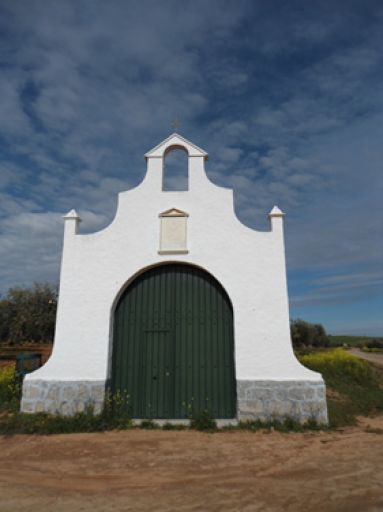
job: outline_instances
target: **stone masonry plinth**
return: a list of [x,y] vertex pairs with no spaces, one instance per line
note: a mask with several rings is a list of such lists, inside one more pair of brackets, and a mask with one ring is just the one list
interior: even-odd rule
[[78,412],[83,412],[87,407],[92,406],[95,414],[99,414],[102,410],[105,396],[105,382],[99,381],[56,381],[36,380],[30,381],[26,380],[23,384],[23,394],[21,404],[21,411],[27,413],[34,413],[43,412],[55,415],[71,416]]
[[301,423],[313,419],[322,424],[328,424],[325,385],[323,382],[308,381],[251,381],[243,380],[237,382],[238,419],[243,421],[250,420],[259,420],[263,421],[278,420],[282,421],[287,418],[291,418]]
[[[261,381],[239,380],[237,384],[237,417],[239,421],[254,420],[260,420],[264,421],[277,420],[282,421],[287,418],[291,418],[301,423],[313,419],[322,424],[328,424],[325,387],[324,382],[306,381]],[[94,413],[99,414],[102,410],[105,397],[105,381],[55,381],[35,380],[33,381],[24,381],[21,408],[21,412],[32,413],[44,412],[54,415],[70,416],[78,412],[82,412],[89,406],[93,407]]]

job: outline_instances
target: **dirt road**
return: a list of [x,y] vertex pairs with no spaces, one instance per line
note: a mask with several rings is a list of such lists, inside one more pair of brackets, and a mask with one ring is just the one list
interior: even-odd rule
[[364,352],[359,349],[355,348],[351,349],[348,350],[351,354],[355,355],[360,358],[376,364],[383,367],[383,353],[372,353]]
[[[154,431],[136,430],[95,434],[81,434],[46,436],[17,436],[0,439],[0,512],[47,512],[172,511],[287,511],[366,512],[383,510],[383,434],[367,432],[365,426],[334,433],[281,434],[276,432],[232,432],[209,434],[190,431]],[[383,418],[368,421],[372,427],[383,429]]]

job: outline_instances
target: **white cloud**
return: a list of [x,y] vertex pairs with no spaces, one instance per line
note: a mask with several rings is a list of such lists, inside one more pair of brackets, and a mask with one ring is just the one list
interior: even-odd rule
[[31,280],[50,282],[58,282],[58,272],[59,256],[63,231],[60,217],[56,213],[48,212],[36,214],[23,212],[9,217],[2,225],[0,249],[0,273],[3,277],[1,284],[1,292],[5,292],[7,288],[12,286],[30,284]]
[[382,17],[364,18],[365,28],[359,30],[359,14],[333,5],[329,18],[323,5],[295,15],[286,4],[276,16],[267,3],[242,2],[230,3],[197,1],[189,4],[174,1],[130,3],[116,1],[111,5],[95,1],[92,9],[80,2],[47,3],[31,0],[28,4],[28,17],[22,2],[9,2],[1,8],[0,33],[5,34],[0,84],[0,142],[4,150],[0,170],[0,249],[2,257],[1,287],[50,276],[56,280],[62,232],[60,215],[74,207],[84,215],[83,232],[102,228],[113,218],[118,192],[140,183],[145,170],[143,154],[172,131],[171,123],[177,116],[182,123],[179,131],[209,152],[208,175],[217,184],[234,188],[236,212],[243,222],[259,229],[268,229],[267,214],[275,203],[286,211],[286,238],[289,269],[343,270],[346,282],[350,266],[357,265],[364,270],[377,267],[382,248],[381,181],[382,158],[381,25]]

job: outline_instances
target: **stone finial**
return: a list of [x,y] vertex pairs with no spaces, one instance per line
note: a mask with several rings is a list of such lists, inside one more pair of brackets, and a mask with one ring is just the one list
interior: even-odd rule
[[63,216],[64,221],[65,220],[76,220],[77,222],[81,222],[81,218],[80,217],[76,211],[77,210],[73,209]]
[[[70,211],[65,215],[63,217],[65,223],[64,226],[64,232],[66,237],[69,236],[76,235],[78,232],[79,223],[81,222],[81,219],[75,209],[73,209]],[[68,222],[70,221],[75,221],[73,222]]]
[[277,217],[281,217],[285,216],[285,212],[284,214],[277,206],[274,206],[268,215],[270,219],[273,218]]

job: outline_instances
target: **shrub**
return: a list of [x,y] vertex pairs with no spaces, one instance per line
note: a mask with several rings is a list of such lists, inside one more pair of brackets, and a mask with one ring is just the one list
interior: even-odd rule
[[325,347],[329,346],[329,339],[324,328],[321,324],[313,324],[304,321],[300,319],[290,320],[290,325],[291,337],[294,348],[299,348],[307,346],[321,347]]
[[19,385],[16,382],[15,375],[15,371],[14,367],[8,366],[0,369],[0,411],[4,411],[6,410],[13,411],[17,411],[19,408],[21,390]]
[[110,416],[103,413],[95,415],[92,407],[90,406],[83,412],[77,413],[73,416],[54,416],[44,413],[27,414],[23,413],[18,413],[10,414],[0,419],[0,434],[14,434],[18,433],[31,434],[53,434],[83,432],[97,432],[118,429],[126,429],[132,426],[131,420],[125,417]]
[[360,349],[362,352],[369,353],[381,353],[383,352],[383,348],[371,348],[363,347]]
[[184,430],[188,427],[186,425],[180,424],[174,424],[167,422],[162,427],[163,430]]
[[30,288],[11,288],[8,292],[4,299],[0,300],[0,343],[6,343],[41,342],[45,343],[52,342],[54,334],[57,299],[57,292],[55,288],[48,284],[40,283],[36,283]]
[[326,381],[330,383],[335,380],[342,379],[356,384],[365,385],[372,385],[376,383],[376,379],[368,362],[364,361],[340,348],[339,348],[328,351],[318,352],[301,356],[300,360],[304,365],[313,370],[321,373]]
[[21,433],[30,434],[44,434],[105,431],[115,429],[126,429],[131,427],[132,423],[126,407],[128,396],[120,393],[115,395],[107,394],[102,412],[94,415],[94,409],[91,404],[83,411],[71,416],[55,416],[45,413],[26,414],[18,412],[20,408],[20,388],[15,383],[14,370],[7,367],[6,371],[0,369],[0,411],[8,413],[0,418],[0,434],[9,434]]
[[375,339],[371,339],[373,340],[369,341],[365,344],[366,348],[371,349],[383,349],[383,340]]
[[108,425],[105,424],[102,417],[93,415],[93,410],[90,408],[83,412],[70,417],[56,416],[52,416],[45,413],[28,414],[22,413],[17,413],[10,415],[0,423],[0,433],[5,434],[14,434],[18,433],[29,434],[41,434],[46,435],[64,433],[87,432],[103,431],[108,429]]
[[127,392],[118,390],[117,392],[113,393],[108,389],[105,394],[104,404],[101,416],[106,424],[113,424],[114,428],[127,428],[131,423],[129,400],[130,396]]
[[203,412],[193,414],[190,423],[190,428],[201,431],[214,431],[217,429],[217,425],[216,420],[212,418],[211,414],[206,410],[201,411]]
[[145,420],[142,420],[140,424],[140,428],[145,429],[156,429],[160,428],[158,424],[156,424],[153,420],[149,419]]

